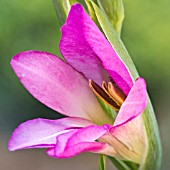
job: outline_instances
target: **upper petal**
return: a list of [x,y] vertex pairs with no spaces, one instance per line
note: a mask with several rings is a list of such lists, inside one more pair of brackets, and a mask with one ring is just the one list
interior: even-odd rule
[[108,120],[108,118],[103,111],[96,98],[89,88],[87,80],[79,73],[75,70],[69,65],[54,55],[48,53],[37,51],[29,51],[23,52],[17,55],[12,59],[11,64],[15,72],[23,84],[32,95],[44,104],[53,109],[65,115],[85,118],[93,120],[98,123],[100,123],[103,121]]
[[38,119],[30,120],[21,124],[18,128],[16,128],[11,137],[8,146],[9,150],[13,151],[14,150],[29,148],[41,148],[45,147],[46,148],[53,147],[56,143],[56,136],[66,132],[71,131],[71,128],[79,128],[94,124],[92,122],[85,119],[79,118],[66,118],[55,120],[51,120],[39,118]]
[[138,78],[133,86],[130,91],[126,99],[122,105],[114,123],[114,126],[119,126],[128,122],[129,121],[130,121],[136,117],[143,112],[147,104],[147,99],[146,84],[144,79],[142,78]]
[[91,19],[85,12],[82,6],[78,4],[72,6],[68,17],[66,22],[62,28],[62,37],[60,43],[60,49],[62,54],[67,61],[75,68],[79,71],[83,73],[88,79],[92,79],[101,86],[102,80],[108,81],[109,76],[108,73],[122,90],[127,94],[132,86],[133,84],[132,80],[128,71],[124,64],[104,36],[95,24]]

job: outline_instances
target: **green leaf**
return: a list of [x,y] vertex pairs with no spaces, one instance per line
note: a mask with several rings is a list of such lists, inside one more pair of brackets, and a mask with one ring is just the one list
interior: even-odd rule
[[114,164],[117,169],[122,170],[131,170],[124,162],[117,159],[109,156],[110,157],[108,157],[113,164]]
[[100,8],[106,15],[108,19],[112,25],[113,27],[119,35],[121,34],[122,22],[123,24],[124,16],[124,8],[122,0],[97,0],[98,4],[98,5]]
[[104,155],[100,155],[99,160],[99,170],[106,170],[106,156]]
[[[161,168],[162,156],[162,150],[157,123],[153,109],[149,97],[148,98],[148,103],[147,107],[142,115],[143,122],[145,130],[146,140],[147,144],[146,145],[146,150],[144,150],[144,154],[143,159],[140,165],[139,169],[143,170],[150,169],[158,170]],[[139,77],[135,67],[123,43],[111,24],[108,19],[105,13],[94,3],[90,0],[87,0],[90,2],[94,9],[96,16],[105,35],[112,46],[113,47],[120,58],[126,66],[130,73],[133,80],[134,82],[138,76]]]
[[136,164],[132,162],[128,161],[124,161],[125,164],[132,170],[138,170],[139,166],[139,164]]
[[108,157],[113,164],[114,164],[117,169],[122,170],[138,170],[139,165],[136,164],[132,162],[126,161],[122,161],[116,158],[108,156]]

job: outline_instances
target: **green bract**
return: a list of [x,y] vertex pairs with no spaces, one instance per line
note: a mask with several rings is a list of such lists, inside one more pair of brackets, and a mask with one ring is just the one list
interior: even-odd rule
[[64,24],[67,17],[69,10],[70,12],[71,5],[79,1],[75,0],[53,0],[53,1],[57,15],[58,18],[61,25],[62,25]]
[[91,3],[94,2],[106,16],[111,24],[115,30],[119,35],[121,34],[121,30],[124,17],[124,9],[122,0],[91,0],[91,2],[89,1],[90,0],[85,0],[89,10],[89,12],[92,18],[100,28],[100,23],[99,25],[98,20],[95,12]]

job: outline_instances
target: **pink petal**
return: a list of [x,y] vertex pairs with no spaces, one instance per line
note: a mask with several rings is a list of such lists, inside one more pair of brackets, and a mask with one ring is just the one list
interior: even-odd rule
[[23,84],[32,95],[44,104],[53,109],[65,115],[70,116],[80,117],[90,119],[92,119],[97,122],[101,122],[108,119],[100,106],[100,105],[96,98],[89,88],[87,80],[79,73],[76,71],[69,65],[54,55],[48,53],[37,51],[28,51],[26,52],[22,52],[17,55],[12,59],[11,64],[15,72]]
[[106,133],[109,130],[110,126],[106,125],[102,126],[97,126],[93,125],[80,129],[76,129],[66,133],[62,134],[57,137],[57,141],[56,146],[55,148],[51,148],[47,150],[48,155],[53,157],[60,158],[66,158],[74,156],[82,152],[87,152],[85,151],[94,152],[99,152],[105,148],[107,144],[94,141],[96,140]]
[[55,120],[50,120],[38,118],[39,119],[30,120],[21,124],[18,128],[16,128],[11,137],[9,142],[8,149],[12,151],[20,149],[31,148],[46,148],[53,147],[56,143],[56,136],[57,136],[62,133],[65,133],[71,130],[71,128],[79,128],[87,126],[94,124],[93,123],[85,119],[79,118],[66,118]]
[[147,104],[147,100],[146,85],[145,80],[142,78],[138,78],[136,81],[136,82],[131,89],[126,99],[122,105],[114,123],[114,126],[119,126],[126,123],[131,120],[138,116],[139,115],[143,112]]
[[65,24],[61,29],[62,33],[62,38],[60,42],[60,49],[62,54],[67,61],[75,68],[79,71],[83,73],[87,78],[93,80],[100,85],[104,79],[107,82],[109,77],[108,72],[113,79],[122,90],[127,94],[132,86],[133,84],[132,80],[128,71],[124,64],[104,36],[98,28],[90,18],[85,12],[82,6],[78,4],[72,6],[69,15]]

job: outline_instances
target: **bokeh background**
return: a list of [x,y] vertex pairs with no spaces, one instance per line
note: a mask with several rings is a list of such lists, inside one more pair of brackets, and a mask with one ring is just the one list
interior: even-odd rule
[[[25,170],[29,169],[40,170],[47,170],[68,169],[72,170],[87,169],[97,169],[97,156],[94,154],[82,154],[76,158],[65,160],[54,160],[46,156],[44,150],[29,150],[13,152],[8,152],[7,147],[7,142],[14,128],[22,122],[37,117],[41,117],[54,119],[62,116],[44,106],[33,98],[22,86],[13,72],[10,66],[10,61],[12,56],[21,51],[30,50],[41,50],[50,52],[59,55],[58,45],[60,37],[59,25],[53,5],[52,1],[32,0],[0,0],[0,169],[5,170]],[[170,14],[169,10],[170,0],[158,0],[152,1],[144,0],[140,1],[132,0],[124,0],[125,12],[125,21],[123,27],[122,38],[141,76],[146,79],[149,93],[154,106],[160,130],[164,152],[164,158],[163,169],[166,170],[170,169],[170,134],[169,130],[170,126],[170,55]],[[109,166],[110,169],[114,169]]]

